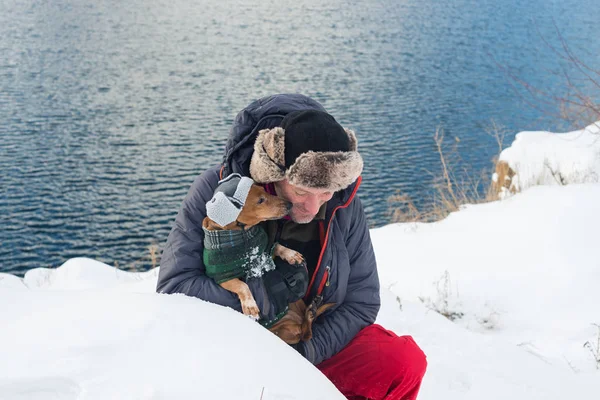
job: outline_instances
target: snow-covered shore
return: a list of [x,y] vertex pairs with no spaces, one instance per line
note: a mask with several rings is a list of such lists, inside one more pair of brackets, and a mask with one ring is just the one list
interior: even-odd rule
[[[595,399],[600,395],[600,359],[593,353],[600,334],[600,276],[600,257],[595,229],[600,225],[600,183],[534,186],[503,201],[469,206],[434,224],[393,224],[371,231],[380,271],[382,306],[377,322],[399,334],[411,334],[428,355],[429,366],[419,398],[423,400],[494,399],[532,400]],[[334,399],[343,397],[314,367],[265,329],[232,310],[181,295],[169,296],[154,293],[158,270],[141,273],[124,272],[93,260],[81,258],[70,260],[57,269],[40,268],[28,271],[23,279],[0,273],[0,399],[154,399],[189,398],[250,399]],[[545,152],[547,159],[553,151],[537,143],[536,153]],[[510,159],[524,165],[530,152]]]
[[600,183],[600,120],[583,129],[564,133],[555,133],[544,131],[526,131],[518,133],[510,147],[503,150],[500,155],[497,171],[493,178],[501,187],[500,197],[505,197],[515,192],[521,191],[533,186],[544,185],[561,185],[581,183]]

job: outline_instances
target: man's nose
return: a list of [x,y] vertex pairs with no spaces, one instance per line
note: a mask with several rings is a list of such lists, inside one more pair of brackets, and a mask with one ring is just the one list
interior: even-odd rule
[[307,212],[311,214],[315,214],[317,213],[319,209],[321,204],[320,203],[318,196],[314,196],[310,195],[312,196],[308,196],[304,205]]

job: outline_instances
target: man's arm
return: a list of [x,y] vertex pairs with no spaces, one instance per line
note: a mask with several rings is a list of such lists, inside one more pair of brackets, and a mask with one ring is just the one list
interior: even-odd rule
[[350,258],[350,272],[346,296],[343,303],[331,313],[324,316],[321,323],[313,325],[313,339],[298,346],[299,351],[311,362],[316,365],[337,353],[353,339],[360,330],[374,322],[380,307],[379,282],[375,257],[363,208],[359,198],[353,200],[352,220],[346,243]]
[[[212,168],[196,178],[183,202],[162,254],[156,292],[172,294],[181,293],[232,308],[241,312],[240,302],[236,295],[224,289],[213,280],[207,276],[203,261],[204,241],[204,232],[202,228],[202,222],[206,215],[206,204],[211,198],[219,180],[219,168]],[[263,315],[268,317],[274,312],[267,295],[261,279],[252,279],[247,282]]]

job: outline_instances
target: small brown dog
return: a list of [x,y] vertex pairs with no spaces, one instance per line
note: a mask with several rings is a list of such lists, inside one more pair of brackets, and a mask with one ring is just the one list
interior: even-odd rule
[[[245,276],[259,276],[275,267],[271,257],[278,257],[292,265],[299,265],[305,262],[301,254],[276,242],[272,250],[272,256],[268,251],[267,236],[263,229],[257,225],[263,221],[279,219],[288,214],[292,204],[276,196],[268,194],[263,187],[255,184],[248,178],[233,174],[220,182],[214,197],[207,204],[207,217],[202,221],[205,234],[205,249],[204,258],[207,274],[217,281],[221,286],[239,297],[243,313],[258,320],[260,311],[248,286],[241,278]],[[302,299],[288,305],[289,311],[269,329],[287,343],[294,344],[302,340],[309,340],[312,336],[312,321],[334,304],[320,305],[316,300],[307,307]],[[208,244],[206,240],[212,240],[212,244],[222,245],[225,239],[220,239],[219,235],[229,241],[233,234],[240,237],[219,250],[224,253],[233,254],[233,260],[226,255],[221,258],[210,253],[215,247]],[[236,259],[240,257],[248,259],[242,263]],[[213,264],[219,264],[213,269]],[[255,265],[248,266],[248,262]]]
[[303,299],[301,299],[289,305],[289,310],[279,321],[268,329],[289,344],[295,344],[301,341],[309,341],[312,337],[312,324],[314,320],[324,312],[336,304],[332,303],[321,305],[322,298],[318,297],[307,307]]

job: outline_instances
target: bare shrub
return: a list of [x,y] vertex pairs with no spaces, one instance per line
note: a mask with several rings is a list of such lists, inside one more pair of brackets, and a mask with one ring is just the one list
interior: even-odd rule
[[451,321],[454,321],[463,317],[464,313],[452,309],[449,300],[452,295],[451,282],[449,272],[446,270],[440,279],[434,283],[437,291],[437,295],[434,299],[427,297],[419,297],[419,300],[428,308],[442,315]]
[[150,252],[150,257],[152,269],[156,268],[157,267],[157,263],[159,251],[159,247],[157,244],[153,243],[148,248],[149,254]]
[[598,324],[591,324],[598,328],[598,332],[597,337],[595,341],[595,343],[588,341],[584,343],[583,347],[589,350],[593,357],[596,364],[596,369],[600,369],[600,325]]
[[143,270],[149,269],[153,269],[157,267],[159,263],[160,253],[160,247],[155,243],[151,243],[147,248],[147,253],[138,259],[134,261],[129,264],[122,267],[119,266],[119,262],[115,260],[114,265],[115,269],[124,271],[137,272]]
[[478,173],[474,173],[465,167],[466,163],[461,158],[458,152],[459,141],[456,137],[449,149],[445,142],[446,139],[442,128],[437,128],[433,138],[439,158],[440,166],[439,175],[433,177],[434,196],[431,202],[422,207],[418,207],[415,202],[409,195],[399,192],[388,198],[388,214],[392,222],[431,222],[441,220],[451,213],[460,209],[463,205],[484,203],[498,199],[498,189],[491,178],[496,166],[499,155],[503,148],[503,142],[507,130],[493,120],[491,125],[486,129],[486,133],[494,138],[498,144],[498,153],[492,160],[492,168],[483,170]]
[[[555,32],[559,45],[554,45],[538,30],[538,34],[543,40],[545,45],[552,53],[560,63],[560,67],[556,70],[547,72],[558,77],[563,83],[561,88],[553,84],[552,90],[535,86],[519,77],[517,73],[500,64],[495,63],[506,75],[515,92],[530,106],[541,111],[555,119],[559,119],[567,123],[565,128],[574,130],[600,121],[600,69],[589,65],[581,59],[567,42],[554,21]],[[521,94],[520,88],[527,92],[527,96]]]

